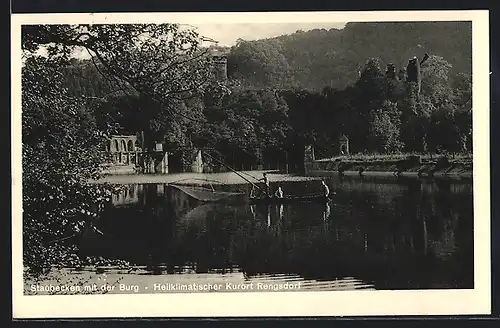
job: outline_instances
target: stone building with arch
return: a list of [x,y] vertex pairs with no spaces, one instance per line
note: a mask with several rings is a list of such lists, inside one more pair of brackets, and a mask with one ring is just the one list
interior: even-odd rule
[[106,150],[110,156],[111,163],[115,165],[133,165],[135,166],[139,164],[140,157],[142,150],[139,146],[137,136],[133,135],[112,135],[108,140],[106,146]]
[[[111,174],[126,174],[140,172],[145,173],[158,174],[176,173],[187,172],[202,173],[204,169],[202,150],[198,149],[184,148],[180,148],[174,151],[164,151],[163,142],[157,142],[152,153],[146,154],[143,148],[138,141],[139,139],[137,135],[112,135],[106,142],[105,150],[108,156],[107,171]],[[219,81],[228,79],[227,64],[227,51],[217,48],[213,48],[209,50],[214,63],[215,77]]]
[[[139,138],[135,135],[111,135],[105,144],[105,149],[108,159],[106,165],[106,173],[111,174],[130,174],[139,172],[153,174],[161,174],[186,172],[203,173],[203,168],[202,151],[198,149],[180,149],[174,152],[170,152],[164,151],[163,143],[156,143],[153,153],[146,154],[139,143]],[[176,159],[179,163],[175,165],[169,170],[169,162]]]

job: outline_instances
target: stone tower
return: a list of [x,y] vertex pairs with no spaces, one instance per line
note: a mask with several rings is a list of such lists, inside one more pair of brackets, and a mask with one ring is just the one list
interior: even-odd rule
[[420,64],[416,56],[413,58],[409,59],[407,67],[407,81],[409,82],[413,82],[418,83],[420,80],[420,74],[421,76],[420,68]]
[[217,79],[222,80],[227,80],[228,76],[227,75],[227,54],[219,50],[213,50],[211,54],[212,54],[212,58],[214,62],[215,68],[215,74]]
[[421,66],[430,58],[428,54],[426,53],[423,57],[421,61],[420,62],[416,56],[410,59],[409,60],[407,67],[407,77],[406,81],[410,83],[416,83],[417,85],[417,92],[420,93],[421,89],[421,83],[422,79],[421,74]]

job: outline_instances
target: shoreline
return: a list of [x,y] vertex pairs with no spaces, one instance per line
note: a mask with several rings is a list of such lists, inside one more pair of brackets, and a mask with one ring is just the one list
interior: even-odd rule
[[[267,172],[270,182],[302,182],[319,180],[323,177],[340,176],[357,177],[361,179],[366,177],[386,179],[391,178],[405,178],[424,179],[468,180],[473,180],[473,172],[469,171],[434,172],[432,175],[426,174],[421,174],[416,171],[403,171],[398,174],[388,171],[363,171],[361,175],[358,171],[348,170],[341,173],[336,170],[324,170],[316,169],[310,171],[305,175],[298,175],[282,173],[274,170],[250,171],[243,171],[239,173],[252,182],[257,183],[257,179],[261,177],[263,172]],[[203,185],[211,184],[216,185],[235,185],[246,184],[249,182],[232,172],[225,173],[187,173],[165,174],[130,174],[108,175],[99,180],[89,182],[99,184],[105,183],[112,184],[137,184],[172,183],[188,185],[196,184]]]
[[407,177],[423,179],[448,179],[452,180],[473,179],[473,167],[472,158],[463,158],[451,159],[447,157],[440,157],[433,159],[412,155],[402,159],[398,158],[350,159],[321,160],[313,161],[306,164],[308,175],[318,176],[335,174],[349,176],[367,176],[388,177],[392,176],[399,177]]
[[[457,180],[468,179],[473,179],[473,172],[453,172],[449,173],[445,172],[436,172],[431,175],[424,174],[420,176],[418,172],[410,171],[402,172],[398,175],[393,172],[383,171],[365,171],[360,175],[359,171],[345,171],[341,174],[345,176],[372,177],[405,177],[412,178],[429,179],[429,178]],[[323,176],[340,175],[340,171],[320,170],[313,170],[308,173],[312,176]]]

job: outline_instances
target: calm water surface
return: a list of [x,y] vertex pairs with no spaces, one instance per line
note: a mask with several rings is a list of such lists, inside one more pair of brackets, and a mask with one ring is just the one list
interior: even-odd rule
[[[354,289],[358,288],[393,289],[473,288],[473,217],[472,184],[464,182],[422,182],[416,179],[374,180],[355,178],[332,178],[326,181],[337,194],[330,203],[297,203],[281,205],[251,205],[243,203],[223,204],[201,203],[179,191],[163,184],[128,185],[123,193],[115,197],[98,224],[104,235],[89,236],[83,248],[84,253],[122,259],[165,273],[184,272],[198,273],[217,272],[241,272],[247,277],[258,279],[302,280],[313,289]],[[294,194],[316,192],[320,190],[320,181],[282,183],[283,191]],[[223,186],[225,190],[249,190],[249,186]]]

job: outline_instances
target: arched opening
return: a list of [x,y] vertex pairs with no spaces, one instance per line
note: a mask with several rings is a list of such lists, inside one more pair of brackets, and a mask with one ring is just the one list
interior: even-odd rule
[[124,140],[121,140],[121,147],[120,151],[126,151],[126,144]]
[[120,150],[119,149],[118,141],[116,139],[113,141],[114,149],[112,150],[116,151]]
[[127,150],[130,151],[134,151],[134,145],[132,141],[133,140],[128,140],[127,146]]
[[340,150],[340,154],[343,155],[347,155],[348,153],[348,148],[346,144],[344,142],[342,145],[341,143]]

